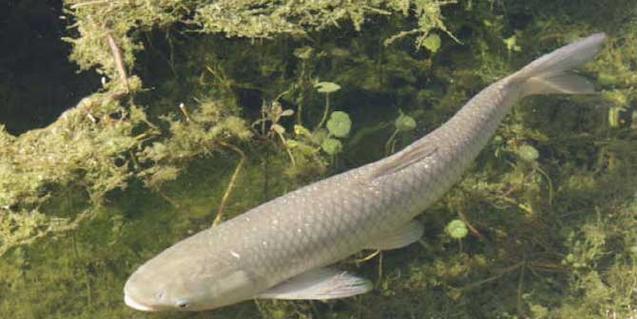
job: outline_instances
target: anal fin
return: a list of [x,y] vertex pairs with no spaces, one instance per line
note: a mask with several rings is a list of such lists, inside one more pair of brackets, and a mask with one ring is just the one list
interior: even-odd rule
[[424,232],[424,229],[421,223],[413,219],[412,221],[401,227],[383,235],[370,242],[367,248],[374,249],[387,250],[401,248],[411,244],[419,240],[422,236]]
[[278,285],[256,296],[256,298],[271,299],[302,300],[324,300],[348,297],[368,292],[372,289],[372,284],[369,280],[355,276],[347,272],[330,268],[316,268],[289,279]]

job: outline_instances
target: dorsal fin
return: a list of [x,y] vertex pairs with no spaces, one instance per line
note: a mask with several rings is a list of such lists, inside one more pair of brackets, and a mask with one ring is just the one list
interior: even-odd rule
[[384,163],[373,170],[371,178],[373,179],[398,172],[424,159],[433,155],[437,151],[438,147],[429,143],[417,142],[410,147],[386,159]]
[[579,75],[572,73],[560,73],[554,75],[535,77],[530,78],[525,82],[524,89],[524,95],[549,94],[592,94],[596,92],[593,84],[585,78]]

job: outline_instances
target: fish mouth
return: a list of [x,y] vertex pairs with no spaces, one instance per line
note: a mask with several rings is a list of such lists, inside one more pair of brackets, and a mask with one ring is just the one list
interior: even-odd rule
[[157,309],[139,302],[135,300],[127,294],[125,292],[125,295],[124,300],[126,305],[134,309],[147,312],[154,312],[159,310]]

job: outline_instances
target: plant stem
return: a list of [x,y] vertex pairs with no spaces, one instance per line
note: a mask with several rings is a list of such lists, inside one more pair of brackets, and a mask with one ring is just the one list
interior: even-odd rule
[[321,120],[317,126],[316,125],[315,131],[322,127],[326,120],[330,109],[330,94],[328,93],[326,93],[325,98],[325,106],[323,115]]
[[239,154],[241,158],[240,159],[230,179],[229,183],[223,196],[220,204],[215,218],[213,222],[213,226],[216,226],[222,222],[225,207],[229,197],[235,185],[237,177],[242,168],[246,158],[245,153],[234,145],[224,143],[220,143],[221,145],[229,148]]
[[385,145],[385,155],[387,156],[393,153],[394,149],[392,142],[394,142],[395,139],[398,133],[398,129],[395,129],[391,136],[390,137],[387,141]]

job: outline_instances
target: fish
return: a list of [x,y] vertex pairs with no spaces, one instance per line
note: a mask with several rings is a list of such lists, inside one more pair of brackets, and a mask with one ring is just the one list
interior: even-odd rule
[[129,307],[143,311],[181,310],[186,311],[209,310],[253,299],[325,300],[349,297],[369,292],[373,287],[369,280],[339,269],[334,264],[365,249],[388,250],[404,247],[419,240],[423,233],[423,226],[415,218],[442,196],[458,181],[490,139],[515,102],[526,96],[550,94],[594,94],[594,83],[572,70],[594,59],[601,49],[606,38],[605,33],[596,33],[544,55],[510,75],[503,78],[485,88],[472,98],[445,123],[393,155],[305,186],[262,204],[217,226],[203,230],[173,245],[140,266],[128,279],[124,287],[124,301]]

